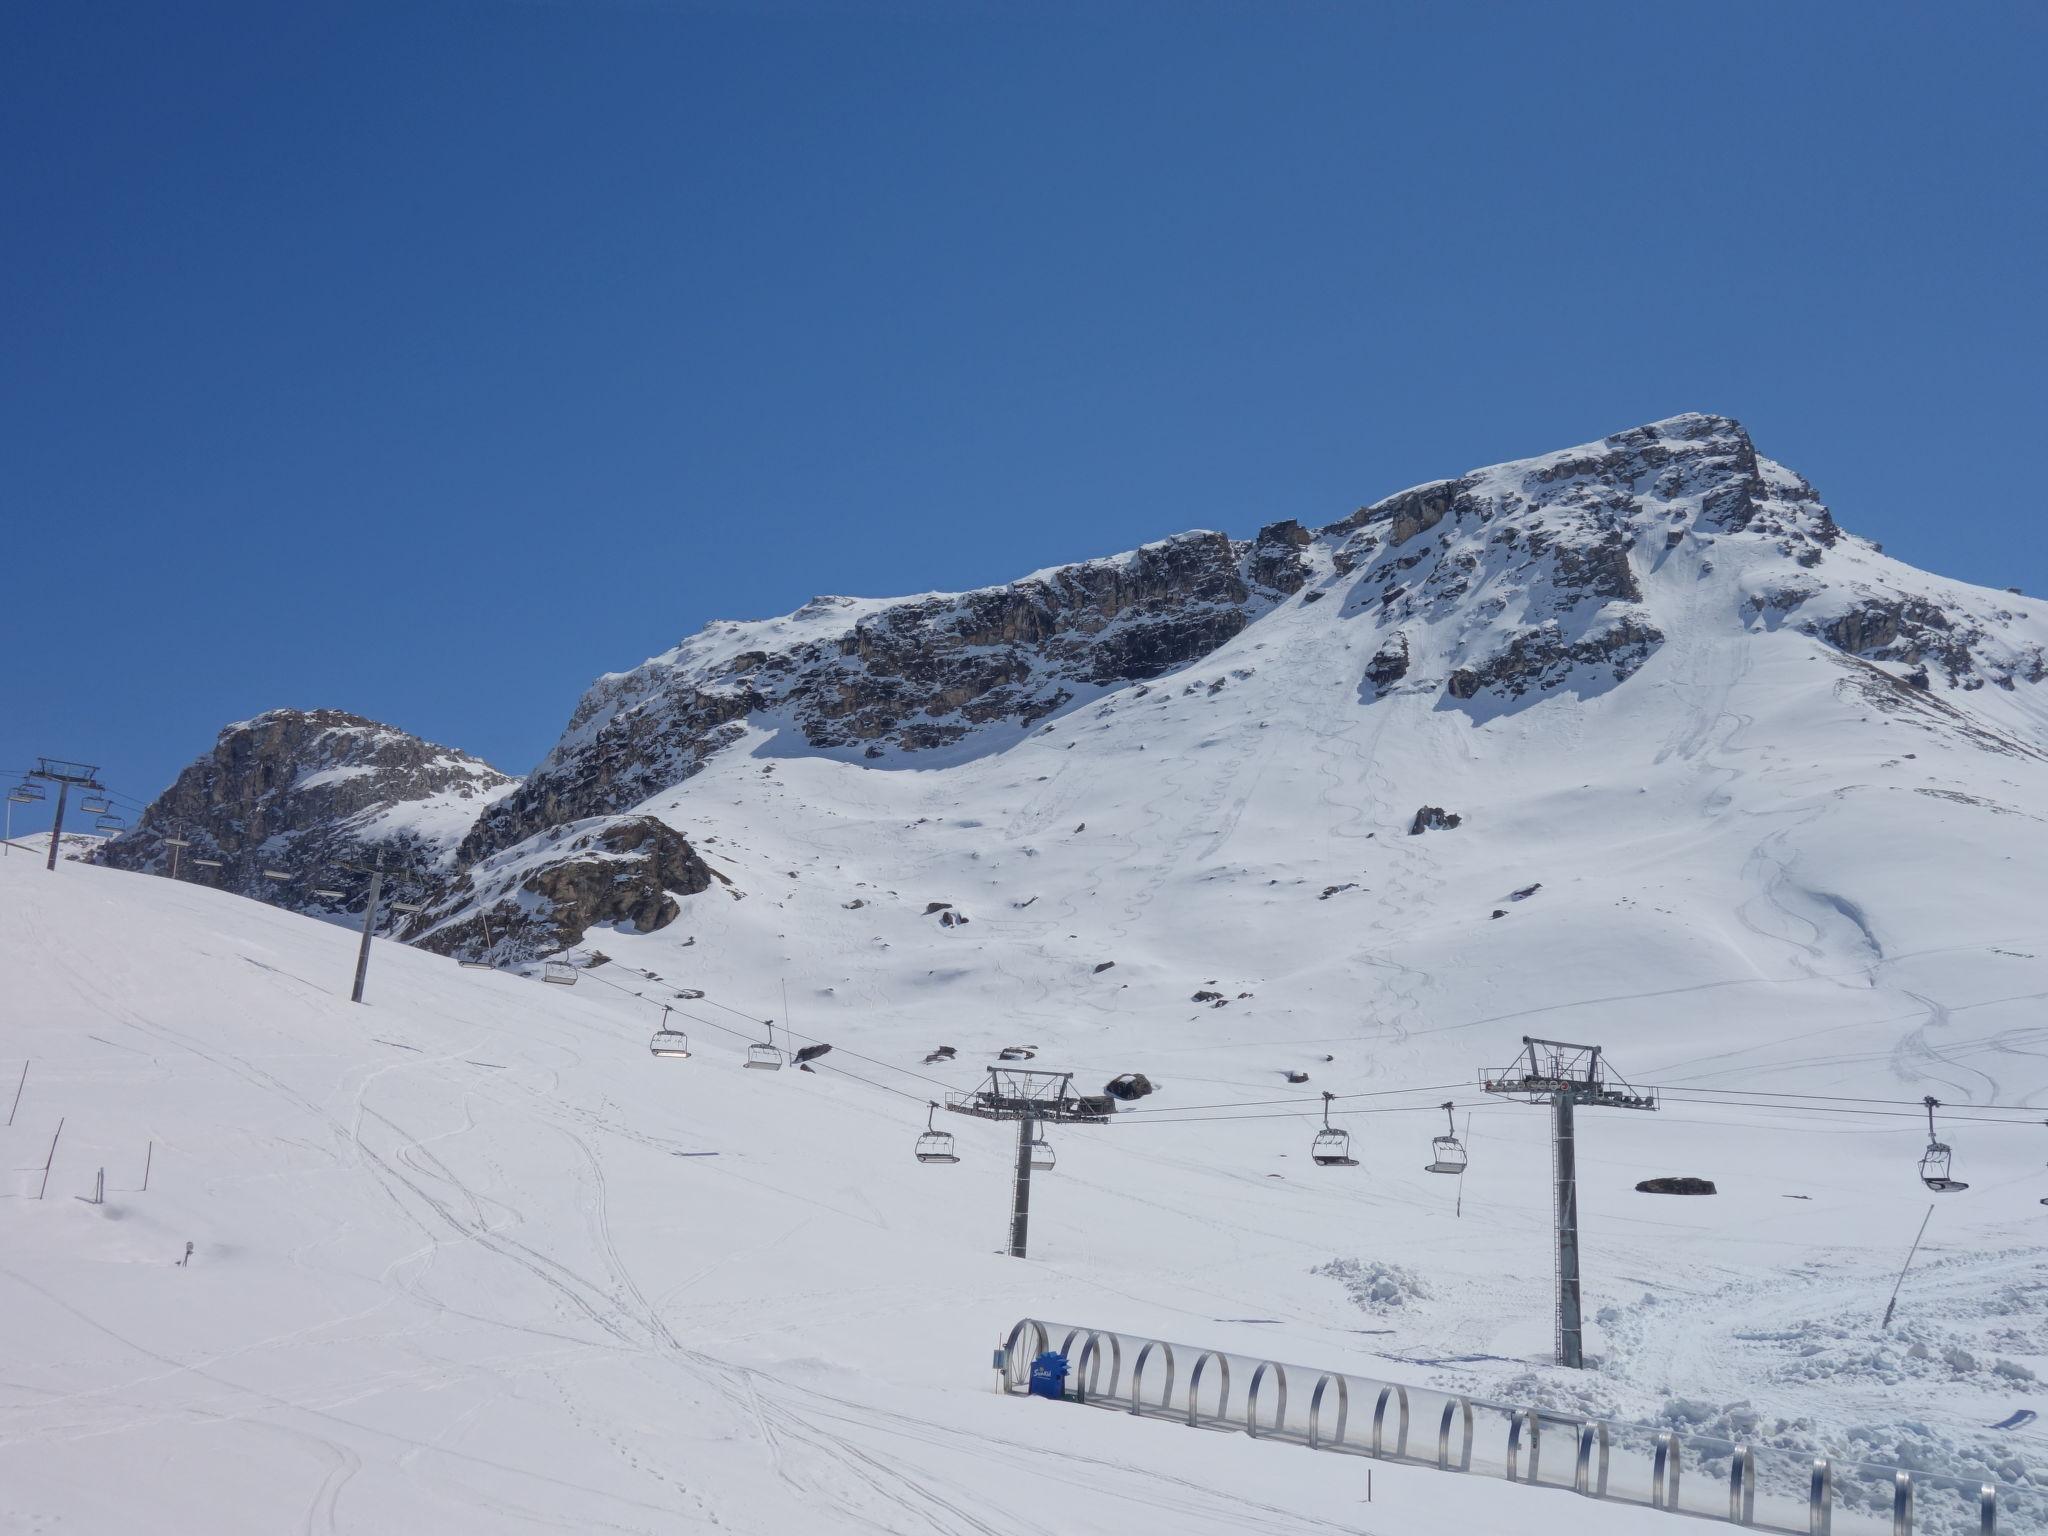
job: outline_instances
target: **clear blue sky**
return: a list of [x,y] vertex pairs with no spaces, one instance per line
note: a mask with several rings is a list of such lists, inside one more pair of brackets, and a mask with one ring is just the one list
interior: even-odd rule
[[0,17],[0,485],[8,565],[0,770],[39,752],[98,760],[126,793],[152,795],[228,721],[277,704],[348,707],[525,770],[550,743],[589,678],[633,664],[711,618],[782,612],[818,592],[877,594],[982,584],[1188,528],[1327,519],[1403,485],[1694,408],[1729,413],[1818,485],[1845,524],[1942,573],[2048,592],[2042,522],[2047,10],[2037,4],[1376,4],[735,0],[181,4],[14,3]]

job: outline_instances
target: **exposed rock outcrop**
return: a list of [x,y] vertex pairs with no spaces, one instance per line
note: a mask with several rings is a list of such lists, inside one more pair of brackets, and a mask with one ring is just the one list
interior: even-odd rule
[[703,892],[722,877],[706,863],[682,834],[655,817],[640,815],[591,822],[581,829],[543,836],[473,867],[408,922],[400,937],[434,951],[506,965],[571,948],[596,926],[619,926],[638,933],[657,931],[675,920],[681,908],[675,898]]
[[[133,829],[101,846],[96,861],[118,868],[167,873],[170,863],[169,837],[184,837],[180,875],[303,911],[359,910],[369,885],[368,865],[383,862],[386,900],[413,897],[451,870],[455,850],[479,812],[510,791],[517,782],[479,759],[361,716],[330,709],[276,709],[222,729],[211,751],[195,760],[144,812]],[[218,871],[194,863],[200,858],[221,860]],[[290,876],[282,882],[264,877],[267,868]]]

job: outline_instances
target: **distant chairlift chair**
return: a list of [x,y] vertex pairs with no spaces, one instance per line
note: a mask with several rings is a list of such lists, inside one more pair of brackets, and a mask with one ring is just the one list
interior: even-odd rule
[[546,983],[573,986],[578,979],[576,969],[571,963],[565,960],[550,960],[545,963],[542,978]]
[[768,1034],[767,1043],[753,1043],[747,1048],[745,1068],[771,1071],[780,1070],[784,1063],[782,1052],[773,1045],[773,1020],[767,1022]]
[[1329,1106],[1334,1094],[1326,1089],[1322,1094],[1324,1118],[1323,1127],[1312,1141],[1311,1156],[1316,1165],[1328,1167],[1354,1167],[1359,1164],[1350,1152],[1350,1134],[1345,1130],[1329,1125]]
[[1042,1134],[1036,1134],[1029,1143],[1029,1165],[1033,1170],[1044,1171],[1055,1169],[1057,1160],[1054,1149]]
[[1934,1124],[1934,1110],[1939,1107],[1939,1101],[1928,1095],[1924,1100],[1927,1109],[1929,1130],[1929,1143],[1920,1161],[1919,1172],[1923,1183],[1931,1190],[1942,1193],[1963,1191],[1969,1187],[1967,1183],[1950,1178],[1952,1154],[1950,1146],[1937,1139]]
[[1436,1174],[1458,1175],[1464,1172],[1468,1163],[1468,1155],[1455,1133],[1454,1103],[1446,1101],[1442,1106],[1446,1111],[1449,1122],[1447,1134],[1432,1139],[1432,1159],[1424,1171]]
[[921,1163],[945,1165],[957,1164],[959,1160],[954,1148],[954,1137],[951,1132],[937,1130],[934,1121],[938,1104],[933,1102],[929,1104],[927,1130],[918,1137],[915,1144],[915,1158]]
[[669,1028],[667,1020],[671,1011],[669,1007],[663,1006],[661,1027],[651,1036],[650,1049],[652,1056],[675,1059],[687,1059],[691,1054],[686,1033]]
[[97,816],[109,813],[112,808],[110,799],[104,795],[87,794],[81,798],[80,809],[84,814]]

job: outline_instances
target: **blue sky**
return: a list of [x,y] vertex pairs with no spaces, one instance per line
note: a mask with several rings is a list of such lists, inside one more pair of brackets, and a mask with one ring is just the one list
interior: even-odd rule
[[1327,519],[1402,486],[1694,408],[1729,413],[1818,486],[1846,525],[1939,572],[2048,593],[2041,515],[2048,10],[2026,4],[1556,5],[720,0],[188,4],[12,5],[0,17],[0,481],[9,558],[0,770],[39,752],[97,760],[126,794],[152,795],[228,721],[279,704],[352,708],[523,770],[549,745],[585,682],[664,648],[708,619],[782,612],[820,591],[874,594],[978,585],[1184,529]]

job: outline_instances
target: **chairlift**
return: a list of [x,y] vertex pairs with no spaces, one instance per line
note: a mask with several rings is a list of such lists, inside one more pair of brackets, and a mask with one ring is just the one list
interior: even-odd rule
[[954,1150],[954,1137],[951,1132],[938,1130],[934,1124],[936,1111],[939,1105],[934,1101],[929,1104],[927,1130],[918,1137],[915,1144],[915,1158],[921,1163],[949,1165],[960,1161]]
[[578,978],[576,969],[571,963],[565,960],[549,960],[544,964],[542,981],[552,984],[574,986]]
[[1056,1165],[1056,1156],[1053,1148],[1041,1133],[1033,1136],[1029,1144],[1029,1165],[1033,1170],[1042,1171],[1052,1170]]
[[315,889],[312,893],[315,897],[331,901],[336,901],[344,899],[344,892],[337,889]]
[[1442,1106],[1447,1113],[1448,1133],[1432,1139],[1432,1161],[1426,1165],[1425,1171],[1436,1174],[1462,1174],[1468,1165],[1468,1155],[1456,1134],[1453,1102],[1446,1101]]
[[650,1051],[653,1056],[677,1059],[687,1059],[691,1054],[686,1033],[668,1027],[668,1019],[671,1009],[667,1006],[663,1006],[661,1025],[650,1039]]
[[274,882],[285,882],[292,878],[289,871],[265,868],[261,872],[263,877]]
[[112,815],[104,815],[97,818],[95,824],[95,830],[101,834],[114,835],[126,830],[126,824],[120,817]]
[[196,866],[214,869],[223,867],[224,860],[195,857],[191,862]]
[[25,780],[9,792],[8,800],[14,803],[26,804],[45,800],[48,796],[45,787],[32,781]]
[[1312,1141],[1311,1156],[1316,1165],[1331,1167],[1353,1167],[1358,1165],[1356,1159],[1350,1155],[1350,1136],[1348,1131],[1329,1125],[1329,1105],[1335,1094],[1325,1089],[1322,1094],[1323,1102],[1323,1127]]
[[111,801],[107,796],[87,794],[81,797],[80,809],[85,814],[98,816],[109,813],[111,809]]
[[768,1034],[767,1043],[755,1043],[748,1047],[744,1064],[747,1069],[780,1070],[784,1064],[783,1053],[773,1045],[773,1021],[769,1019],[766,1023]]
[[1951,1147],[1937,1139],[1934,1124],[1934,1110],[1940,1106],[1938,1100],[1930,1095],[1923,1099],[1927,1109],[1929,1129],[1929,1144],[1920,1161],[1919,1171],[1922,1181],[1929,1189],[1939,1193],[1963,1191],[1969,1187],[1966,1182],[1954,1180],[1950,1177],[1952,1153]]

